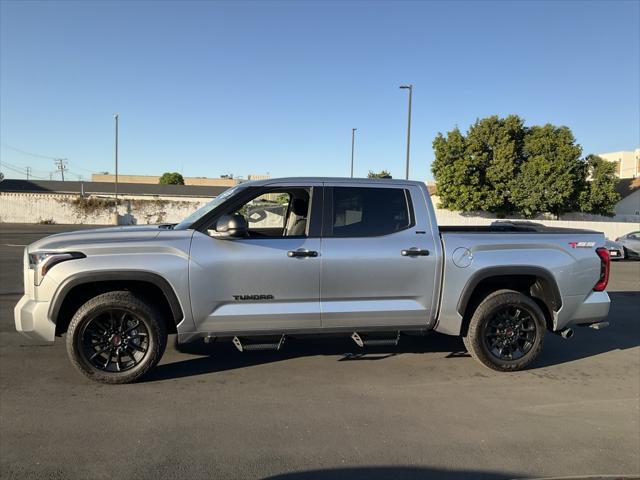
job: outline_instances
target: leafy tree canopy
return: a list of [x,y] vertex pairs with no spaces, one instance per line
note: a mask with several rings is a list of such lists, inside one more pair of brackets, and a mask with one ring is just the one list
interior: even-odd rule
[[391,173],[386,170],[382,170],[378,173],[376,173],[370,170],[368,173],[367,177],[370,178],[379,178],[388,179],[392,178]]
[[[611,212],[617,197],[614,190],[615,180],[606,161],[597,161],[590,156],[585,160],[581,159],[582,150],[568,127],[549,125],[525,127],[523,119],[514,114],[503,118],[493,116],[477,120],[464,134],[457,127],[445,135],[439,133],[433,141],[435,157],[432,167],[442,208],[463,211],[483,210],[505,215],[517,212],[529,217],[546,211],[558,215],[569,211],[580,210],[592,213]],[[593,181],[587,181],[589,173]]]
[[584,181],[585,175],[584,163],[580,158],[582,151],[581,146],[576,143],[572,133],[568,127],[556,127],[549,124],[542,126],[534,126],[527,129],[523,151],[525,159],[513,184],[512,199],[518,210],[526,216],[533,216],[539,213],[548,212],[553,213],[558,216],[566,212],[576,210],[578,197]]
[[620,196],[615,190],[617,179],[615,172],[615,164],[607,161],[596,155],[589,155],[586,159],[586,166],[589,178],[579,196],[579,205],[581,211],[588,213],[611,216],[615,214],[615,205],[620,200]]
[[159,178],[159,184],[184,185],[184,178],[180,173],[176,172],[166,172]]
[[466,211],[475,210],[486,210],[496,212],[506,212],[514,209],[511,199],[511,184],[518,169],[523,160],[522,151],[525,133],[524,122],[519,117],[512,115],[503,119],[493,116],[477,121],[470,127],[465,136],[457,127],[445,136],[439,133],[433,143],[436,158],[432,167],[443,208]]

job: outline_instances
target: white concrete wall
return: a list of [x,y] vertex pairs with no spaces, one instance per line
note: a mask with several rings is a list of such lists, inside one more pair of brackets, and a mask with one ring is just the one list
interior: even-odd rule
[[[597,215],[593,214],[578,212],[572,212],[561,215],[559,220],[573,220],[595,222],[631,222],[640,223],[640,213],[638,213],[640,208],[640,189],[619,202],[616,206],[616,214],[612,216]],[[535,221],[550,220],[556,220],[555,215],[547,213],[542,213],[531,219],[525,219],[524,217],[516,215],[509,218]],[[479,217],[497,219],[497,214],[489,212],[469,212],[466,214],[459,214],[464,216]],[[447,210],[438,208],[441,199],[436,195],[431,195],[432,201],[436,209],[448,212]],[[620,204],[625,206],[621,209],[617,208]],[[633,196],[631,201],[626,199]],[[634,193],[637,196],[633,197]]]
[[[72,194],[14,193],[0,192],[0,223],[42,223],[103,225],[115,223],[114,218],[115,209],[112,207],[84,208],[73,203],[81,197]],[[182,198],[178,200],[174,199],[134,197],[121,196],[117,211],[120,217],[120,224],[139,224],[170,223],[178,222],[187,216],[209,200],[205,198]],[[88,198],[100,201],[113,201],[113,197],[92,196]]]
[[[114,208],[103,207],[89,210],[74,204],[80,196],[69,194],[30,193],[12,193],[0,192],[0,223],[40,223],[105,225],[114,223]],[[179,222],[211,199],[198,197],[170,198],[131,196],[123,196],[117,208],[120,224],[138,224],[173,223]],[[535,222],[551,226],[589,229],[604,232],[608,238],[612,239],[640,228],[640,224],[637,220],[632,222],[618,222],[602,217],[608,221],[558,220],[536,219]],[[488,225],[496,220],[495,215],[481,212],[466,214],[440,209],[435,210],[440,225]],[[106,200],[113,197],[92,196],[91,198]]]
[[[608,239],[614,239],[629,232],[640,229],[640,223],[636,222],[593,221],[569,220],[556,220],[536,219],[531,221],[549,226],[568,228],[576,228],[593,230],[603,232]],[[463,214],[446,210],[436,209],[436,215],[439,225],[489,225],[497,220],[495,217],[479,217],[481,216]],[[521,219],[512,219],[518,221],[524,221]]]

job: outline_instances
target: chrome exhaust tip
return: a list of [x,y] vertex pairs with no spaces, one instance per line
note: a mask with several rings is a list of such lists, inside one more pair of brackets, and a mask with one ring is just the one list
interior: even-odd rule
[[574,333],[572,329],[570,328],[565,328],[561,330],[555,333],[559,335],[563,338],[566,339],[568,339],[572,337]]

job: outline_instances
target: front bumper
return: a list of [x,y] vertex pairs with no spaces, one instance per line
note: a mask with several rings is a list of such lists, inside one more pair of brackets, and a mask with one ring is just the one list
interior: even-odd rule
[[579,306],[568,323],[571,325],[592,324],[606,319],[608,315],[610,307],[610,299],[606,291],[600,292],[591,292],[588,296]]
[[14,309],[15,326],[17,331],[33,341],[50,343],[54,341],[55,337],[55,324],[48,318],[48,312],[49,302],[38,302],[29,297],[28,295],[24,295],[17,304]]

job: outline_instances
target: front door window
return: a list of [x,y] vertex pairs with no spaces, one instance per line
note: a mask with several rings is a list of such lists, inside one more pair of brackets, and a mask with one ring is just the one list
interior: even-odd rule
[[240,207],[234,210],[230,215],[240,215],[244,217],[248,225],[250,238],[276,237],[306,237],[309,216],[310,196],[309,188],[295,188],[284,190],[280,189],[263,193],[255,197]]

